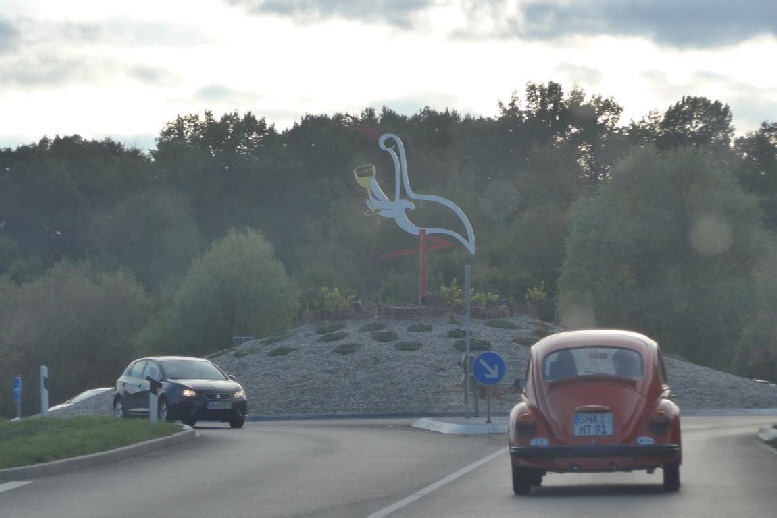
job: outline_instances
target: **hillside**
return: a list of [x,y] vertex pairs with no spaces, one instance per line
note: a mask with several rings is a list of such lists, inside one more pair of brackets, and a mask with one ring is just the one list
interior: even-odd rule
[[[439,318],[350,320],[342,323],[343,338],[329,342],[322,340],[321,325],[303,325],[281,336],[248,342],[213,356],[213,361],[238,379],[248,392],[250,416],[461,412],[465,409],[463,392],[461,388],[462,370],[459,364],[462,354],[454,345],[460,339],[447,337],[450,331],[464,330],[464,318]],[[777,408],[777,388],[733,375],[671,358],[666,358],[669,379],[677,402],[683,409],[736,409]],[[523,375],[528,355],[528,345],[548,333],[561,330],[522,316],[499,319],[496,323],[510,327],[492,327],[487,320],[471,319],[471,329],[475,344],[482,339],[506,360],[507,372],[502,382],[492,389],[492,412],[508,412],[518,397],[512,386],[512,380]],[[84,413],[109,414],[111,394],[107,392],[62,412],[67,414]],[[380,342],[368,331],[359,331],[364,326],[380,327],[397,335],[396,341]],[[396,349],[399,343],[414,344],[417,350],[405,351]],[[336,352],[340,348],[349,349],[355,346],[355,351],[343,354]],[[479,401],[481,413],[485,411],[486,401]],[[424,331],[407,330],[420,326],[426,326]]]

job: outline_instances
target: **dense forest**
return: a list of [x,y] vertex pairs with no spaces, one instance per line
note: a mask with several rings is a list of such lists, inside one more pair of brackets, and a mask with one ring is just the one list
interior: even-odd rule
[[[571,327],[617,327],[637,330],[656,338],[669,354],[742,375],[777,380],[777,123],[764,122],[758,130],[736,137],[728,105],[702,97],[684,97],[665,109],[623,124],[618,101],[553,83],[528,83],[524,91],[498,103],[499,115],[488,119],[426,108],[409,117],[386,108],[354,114],[307,115],[283,132],[253,113],[188,114],[167,123],[148,153],[111,140],[89,141],[76,135],[41,138],[38,143],[0,150],[0,378],[8,388],[9,397],[0,399],[0,416],[15,413],[9,393],[14,375],[25,379],[24,409],[36,410],[38,365],[49,366],[52,403],[61,401],[84,389],[111,385],[127,361],[140,354],[207,354],[230,346],[232,336],[268,336],[298,324],[302,310],[360,302],[361,307],[418,303],[418,256],[380,258],[380,254],[417,247],[417,239],[401,230],[392,219],[366,215],[366,192],[354,179],[354,167],[373,163],[385,192],[393,192],[394,167],[375,136],[391,132],[403,139],[413,191],[452,199],[468,216],[478,242],[475,256],[459,245],[428,253],[429,304],[443,304],[446,287],[463,285],[464,265],[471,265],[473,290],[512,303],[535,302],[543,318]],[[451,224],[429,204],[418,203],[410,218],[424,228]]]

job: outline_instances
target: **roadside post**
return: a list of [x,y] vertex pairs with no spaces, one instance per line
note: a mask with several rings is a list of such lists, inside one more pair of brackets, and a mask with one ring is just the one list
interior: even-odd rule
[[462,368],[463,374],[461,380],[462,388],[464,392],[465,399],[465,403],[467,411],[465,417],[469,418],[469,399],[472,398],[474,402],[474,416],[478,417],[479,413],[477,393],[477,382],[473,377],[472,365],[475,357],[475,354],[464,354],[460,359],[459,364]]
[[150,366],[149,375],[145,378],[149,383],[149,413],[150,425],[154,425],[158,423],[159,417],[158,390],[161,386],[161,382],[158,381],[158,369],[154,366]]
[[487,423],[491,423],[491,386],[497,384],[504,377],[506,369],[506,364],[500,355],[492,351],[486,351],[475,357],[472,366],[472,372],[475,379],[481,384],[487,386]]
[[[470,345],[470,335],[471,331],[470,318],[470,265],[465,265],[465,357],[469,359],[471,350]],[[471,388],[470,385],[470,377],[472,374],[471,364],[468,363],[467,367],[468,367],[466,379],[465,398],[465,417],[470,418],[469,409],[469,396]],[[477,396],[475,396],[475,404],[477,407]],[[475,413],[477,417],[477,409]]]
[[48,384],[48,370],[47,366],[42,365],[40,368],[40,392],[41,414],[42,418],[47,416],[48,412],[49,405]]
[[13,387],[13,396],[17,411],[17,419],[21,419],[21,407],[22,385],[22,380],[21,376],[16,376],[14,380]]

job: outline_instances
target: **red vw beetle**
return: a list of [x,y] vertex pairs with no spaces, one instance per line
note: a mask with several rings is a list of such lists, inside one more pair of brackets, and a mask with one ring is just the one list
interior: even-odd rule
[[547,472],[625,472],[642,469],[650,473],[662,467],[664,489],[675,492],[680,487],[681,441],[679,408],[672,400],[661,352],[656,342],[639,333],[616,330],[586,330],[559,333],[543,338],[532,347],[525,380],[516,380],[517,386],[523,389],[521,400],[511,411],[508,423],[513,489],[515,494],[528,494],[533,486],[539,486]]

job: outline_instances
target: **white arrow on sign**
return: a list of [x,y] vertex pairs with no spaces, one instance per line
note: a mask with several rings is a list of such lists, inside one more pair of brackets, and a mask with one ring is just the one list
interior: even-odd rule
[[499,371],[498,364],[492,365],[488,364],[483,358],[480,358],[479,361],[487,371],[485,374],[485,378],[499,378]]

